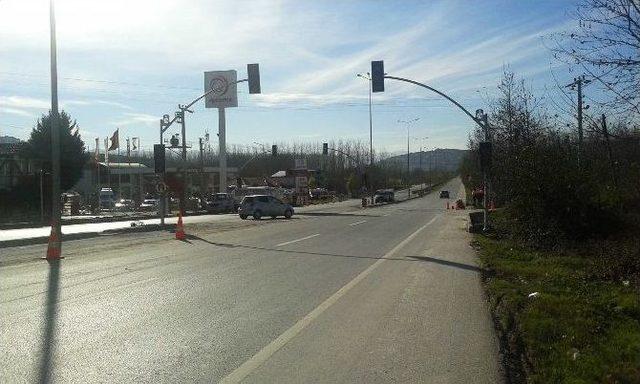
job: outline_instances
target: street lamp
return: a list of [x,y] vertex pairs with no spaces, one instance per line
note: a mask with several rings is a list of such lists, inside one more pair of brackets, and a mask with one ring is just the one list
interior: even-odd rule
[[398,120],[398,123],[402,123],[406,124],[407,130],[407,179],[409,182],[408,191],[408,195],[410,198],[410,186],[411,188],[410,181],[410,126],[413,122],[414,123],[421,119],[417,116],[416,118],[409,120]]
[[372,140],[372,95],[371,76],[369,72],[365,73],[367,74],[358,73],[356,76],[361,78],[367,80],[369,84],[369,116],[370,136],[370,166],[372,166],[374,161],[373,157]]
[[[423,145],[425,143],[429,137],[417,137],[412,139],[415,141],[421,142],[420,143],[419,167],[421,174],[423,170],[422,166],[423,150]],[[426,149],[426,145],[424,145],[424,146]]]

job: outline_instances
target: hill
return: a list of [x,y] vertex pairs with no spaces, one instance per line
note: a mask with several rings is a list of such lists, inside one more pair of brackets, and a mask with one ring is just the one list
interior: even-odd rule
[[[409,166],[411,170],[417,169],[430,170],[457,171],[459,166],[468,151],[466,150],[454,149],[438,149],[431,151],[415,152],[409,153]],[[382,161],[396,163],[405,168],[407,163],[407,154],[390,157]]]

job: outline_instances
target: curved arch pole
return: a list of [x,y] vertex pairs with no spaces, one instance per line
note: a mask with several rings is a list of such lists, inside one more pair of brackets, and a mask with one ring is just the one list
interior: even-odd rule
[[385,75],[384,78],[410,83],[427,89],[443,97],[454,104],[470,117],[474,122],[484,129],[489,128],[484,126],[481,120],[473,116],[469,111],[456,101],[447,95],[440,91],[436,89],[419,82],[404,78],[392,76]]

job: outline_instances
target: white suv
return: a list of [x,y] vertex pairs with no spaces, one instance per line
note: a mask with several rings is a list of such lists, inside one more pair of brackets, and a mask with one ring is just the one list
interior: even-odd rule
[[241,202],[238,211],[240,218],[244,220],[249,216],[253,216],[253,219],[260,220],[262,216],[270,216],[275,219],[278,216],[283,216],[288,219],[291,218],[294,212],[293,207],[270,195],[252,195],[248,196],[245,196]]

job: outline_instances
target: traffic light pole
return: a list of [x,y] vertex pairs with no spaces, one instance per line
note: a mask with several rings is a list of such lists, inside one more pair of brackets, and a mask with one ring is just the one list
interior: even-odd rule
[[[383,61],[371,61],[372,87],[372,92],[384,92],[384,79],[390,79],[417,85],[433,92],[443,97],[455,105],[461,110],[483,129],[485,135],[485,139],[488,143],[489,137],[489,133],[490,127],[488,123],[486,114],[482,114],[482,116],[474,116],[465,108],[461,104],[442,92],[432,87],[416,81],[399,77],[387,75],[384,71],[384,65]],[[488,209],[487,205],[488,185],[488,170],[483,171],[483,180],[485,189],[484,200],[484,230],[488,229]]]

